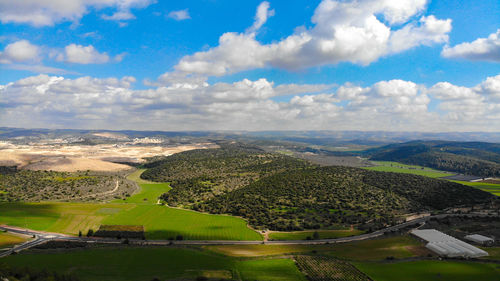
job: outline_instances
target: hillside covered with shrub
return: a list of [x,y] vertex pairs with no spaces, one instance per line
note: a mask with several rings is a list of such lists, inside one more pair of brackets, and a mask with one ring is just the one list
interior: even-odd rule
[[368,227],[377,227],[396,221],[396,217],[410,212],[440,210],[451,207],[468,206],[490,202],[494,197],[490,194],[476,189],[451,182],[412,175],[370,171],[362,169],[336,166],[328,167],[320,167],[301,160],[278,154],[265,153],[259,149],[230,144],[217,149],[202,150],[183,152],[149,164],[151,168],[144,173],[143,177],[150,180],[171,182],[172,190],[160,196],[169,206],[179,206],[205,212],[236,215],[246,218],[253,227],[277,230],[325,229],[340,225],[349,225],[353,224]]

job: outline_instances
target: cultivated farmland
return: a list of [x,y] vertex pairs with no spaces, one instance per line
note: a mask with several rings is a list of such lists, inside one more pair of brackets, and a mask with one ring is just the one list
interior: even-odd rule
[[33,269],[55,271],[60,273],[73,274],[85,280],[119,281],[150,280],[157,278],[161,280],[182,279],[192,280],[198,277],[203,277],[221,279],[250,280],[293,280],[306,281],[291,259],[261,260],[242,260],[216,255],[196,249],[184,248],[135,248],[131,247],[111,248],[105,247],[101,248],[88,249],[84,251],[72,250],[62,252],[50,250],[34,251],[8,257],[2,261],[11,266],[23,267],[27,264],[33,265]]
[[355,263],[355,266],[373,279],[378,281],[393,280],[403,280],[410,281],[431,280],[458,281],[469,281],[473,280],[490,281],[499,281],[500,269],[498,264],[490,263],[465,262],[455,261],[425,261],[406,262],[384,263],[377,262],[371,263]]
[[[318,239],[325,239],[338,238],[359,235],[365,232],[363,231],[354,229],[352,230],[329,230],[307,231],[285,232],[273,232],[269,233],[269,240],[295,240]],[[317,233],[317,238],[314,237],[316,231]]]
[[307,277],[311,281],[322,281],[326,280],[339,281],[366,281],[370,279],[350,263],[332,258],[319,256],[298,256],[295,258],[299,268]]

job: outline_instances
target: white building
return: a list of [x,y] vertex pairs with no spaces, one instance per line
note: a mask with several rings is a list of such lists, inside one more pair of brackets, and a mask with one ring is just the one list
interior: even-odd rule
[[494,239],[492,239],[492,238],[477,234],[472,234],[474,235],[469,235],[465,236],[465,239],[483,245],[490,245],[494,243]]
[[485,256],[489,256],[487,252],[483,250],[434,229],[427,229],[423,230],[415,230],[410,233],[428,242],[426,248],[430,250],[441,256],[450,257],[460,257],[473,258]]

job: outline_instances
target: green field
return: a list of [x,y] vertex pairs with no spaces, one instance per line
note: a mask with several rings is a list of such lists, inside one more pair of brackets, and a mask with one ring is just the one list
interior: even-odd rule
[[[272,232],[268,235],[270,240],[306,240],[308,237],[313,238],[314,231],[298,231],[294,232]],[[364,231],[356,230],[318,230],[319,239],[323,239],[338,238],[359,235],[365,232]]]
[[28,237],[21,236],[3,232],[0,232],[0,249],[7,248],[16,245],[16,244],[20,244],[28,240]]
[[108,217],[102,221],[103,224],[134,225],[143,225],[145,229],[147,239],[165,239],[174,238],[178,235],[182,235],[184,239],[197,240],[262,240],[262,236],[256,232],[247,227],[247,222],[239,218],[223,215],[216,215],[204,214],[192,211],[179,209],[158,205],[136,205],[134,208]]
[[180,235],[187,239],[239,240],[262,240],[261,235],[247,227],[246,221],[235,217],[220,215],[209,215],[187,210],[176,209],[158,205],[118,204],[114,203],[104,204],[70,203],[1,203],[0,208],[0,224],[5,224],[38,230],[77,235],[80,230],[84,233],[89,229],[97,230],[100,224],[140,225],[144,225],[147,239],[166,239]]
[[153,183],[141,179],[140,174],[145,170],[137,170],[127,178],[136,181],[142,189],[138,193],[124,200],[116,200],[111,203],[58,203],[54,202],[38,203],[0,203],[0,224],[5,224],[38,230],[77,235],[80,230],[85,234],[90,229],[97,230],[101,224],[122,225],[144,225],[147,239],[167,239],[182,235],[184,239],[217,240],[263,240],[261,235],[247,227],[247,222],[242,219],[230,216],[205,214],[188,210],[172,208],[156,204],[160,195],[171,189],[167,183]]
[[259,244],[257,245],[225,245],[207,246],[203,246],[203,248],[217,253],[229,256],[240,257],[251,257],[274,256],[286,254],[303,253],[315,251],[318,252],[333,251],[335,248],[335,244],[306,245],[269,245]]
[[376,281],[395,280],[415,281],[424,280],[475,281],[475,280],[488,281],[498,281],[500,274],[500,266],[496,264],[481,263],[469,262],[435,261],[396,262],[394,263],[355,263],[356,267]]
[[243,261],[236,263],[236,268],[240,275],[241,280],[256,281],[267,280],[271,281],[278,280],[286,281],[291,280],[300,280],[305,281],[307,280],[295,265],[294,261],[288,258],[281,259],[253,260]]
[[438,178],[453,175],[453,173],[449,173],[420,166],[402,164],[402,163],[386,161],[372,161],[378,166],[370,167],[366,167],[365,169],[377,171],[387,172],[404,173],[419,175],[434,178]]
[[453,181],[464,185],[475,187],[484,191],[489,192],[495,195],[500,196],[500,184],[487,183],[479,182],[471,182],[457,181]]
[[140,191],[125,200],[117,200],[113,202],[119,202],[134,203],[138,204],[142,203],[147,204],[156,204],[161,194],[168,192],[171,188],[168,183],[157,183],[145,180],[140,178],[140,176],[146,169],[139,169],[134,172],[127,177],[127,179],[134,181],[139,185]]
[[429,252],[424,246],[424,244],[409,236],[397,236],[395,237],[360,241],[349,243],[343,243],[335,244],[331,252],[326,254],[339,258],[354,261],[368,261],[383,260],[389,257],[393,257],[397,259],[404,258],[409,258],[419,256],[424,256]]
[[36,269],[76,275],[84,280],[117,280],[151,280],[156,277],[162,280],[169,279],[195,278],[201,276],[216,278],[233,278],[237,280],[306,280],[297,268],[291,259],[261,260],[242,260],[213,254],[195,249],[183,248],[140,248],[125,247],[121,248],[99,248],[84,250],[71,250],[63,252],[57,251],[27,252],[2,259],[5,263],[13,267],[24,267],[29,264]]

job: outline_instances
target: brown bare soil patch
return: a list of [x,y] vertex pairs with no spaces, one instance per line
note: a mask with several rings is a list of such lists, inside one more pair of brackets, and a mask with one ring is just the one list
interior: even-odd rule
[[174,147],[145,145],[135,145],[131,143],[117,144],[87,145],[78,145],[44,144],[22,145],[14,144],[7,142],[0,142],[0,166],[16,166],[20,169],[41,170],[48,170],[70,172],[90,170],[104,172],[116,172],[130,169],[130,166],[112,162],[117,159],[121,162],[140,163],[144,162],[146,158],[156,156],[167,156],[176,153],[189,150],[202,148],[213,147],[213,145],[205,143],[201,144],[183,145]]

